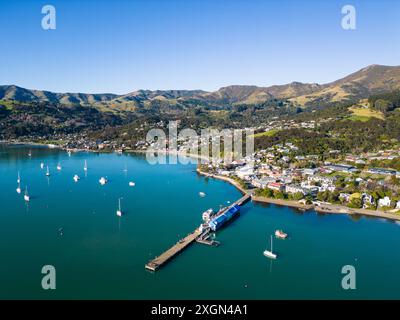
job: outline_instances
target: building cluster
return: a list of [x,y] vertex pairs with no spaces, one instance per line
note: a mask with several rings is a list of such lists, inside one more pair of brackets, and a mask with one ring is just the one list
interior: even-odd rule
[[[400,210],[400,199],[392,198],[386,195],[380,198],[372,195],[371,192],[358,192],[351,194],[343,192],[343,188],[337,182],[341,176],[346,184],[354,183],[362,189],[372,182],[381,187],[391,187],[390,178],[394,177],[400,180],[400,172],[393,169],[379,168],[367,165],[376,160],[391,160],[400,157],[400,150],[386,150],[375,153],[367,153],[355,156],[349,154],[339,159],[333,159],[329,161],[320,161],[317,155],[297,155],[298,148],[294,144],[288,143],[284,145],[276,145],[270,148],[258,151],[251,155],[227,164],[222,160],[208,163],[208,169],[219,175],[240,179],[250,188],[268,189],[288,195],[297,195],[317,201],[317,195],[322,192],[337,193],[342,204],[351,204],[356,197],[363,208],[388,208]],[[330,154],[337,154],[338,150],[331,150]]]

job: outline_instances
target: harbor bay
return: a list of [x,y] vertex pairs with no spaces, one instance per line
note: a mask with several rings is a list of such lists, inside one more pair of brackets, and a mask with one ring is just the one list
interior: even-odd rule
[[[399,223],[383,219],[339,214],[319,214],[312,210],[303,212],[283,206],[249,202],[243,205],[239,217],[214,234],[220,245],[216,247],[195,243],[155,273],[144,269],[146,263],[192,232],[200,225],[203,212],[210,208],[218,209],[239,199],[243,195],[229,183],[198,175],[195,165],[149,165],[143,155],[129,154],[77,152],[70,155],[62,150],[28,146],[11,146],[1,145],[0,150],[1,197],[0,222],[0,251],[2,258],[0,277],[0,297],[4,299],[16,298],[51,299],[249,299],[398,298],[400,254],[392,246],[400,240]],[[57,272],[57,290],[46,291],[41,288],[42,270],[43,265],[53,265]],[[357,271],[357,289],[347,291],[342,288],[342,268],[346,265],[353,265]],[[284,229],[290,236],[285,240],[274,240],[274,250],[280,259],[272,261],[263,256],[263,252],[269,245],[269,239],[276,229]],[[16,192],[18,171],[20,175],[22,194]],[[23,196],[26,186],[29,192],[30,202],[24,201]],[[115,215],[121,198],[122,218]],[[104,176],[108,182],[103,186],[98,182]],[[74,175],[79,175],[79,181],[73,181]],[[86,159],[88,171],[83,170]],[[48,165],[50,176],[45,176]]]

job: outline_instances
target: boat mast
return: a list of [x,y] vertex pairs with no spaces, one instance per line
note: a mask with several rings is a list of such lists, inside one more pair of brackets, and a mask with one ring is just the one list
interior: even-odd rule
[[272,254],[273,252],[273,239],[272,238],[273,238],[271,234],[271,252]]

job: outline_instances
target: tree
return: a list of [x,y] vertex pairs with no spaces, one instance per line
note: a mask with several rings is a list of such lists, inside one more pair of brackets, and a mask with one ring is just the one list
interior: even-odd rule
[[285,199],[285,195],[284,193],[280,191],[274,190],[273,194],[274,196],[274,198],[279,199]]
[[293,200],[299,201],[300,200],[304,198],[304,197],[303,193],[299,192],[297,192],[292,195]]

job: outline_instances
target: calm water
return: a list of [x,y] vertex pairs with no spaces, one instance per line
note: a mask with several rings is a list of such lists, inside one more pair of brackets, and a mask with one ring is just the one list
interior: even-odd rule
[[[203,211],[237,199],[241,194],[227,183],[203,178],[195,174],[195,165],[149,165],[142,156],[107,154],[75,153],[69,158],[66,152],[44,148],[12,147],[0,146],[0,298],[57,298],[188,299],[192,298],[209,299],[337,298],[399,298],[400,242],[400,226],[395,223],[377,219],[360,218],[355,220],[343,215],[318,215],[313,212],[302,213],[283,207],[246,204],[239,219],[217,234],[221,247],[211,247],[195,244],[155,274],[143,269],[146,262],[198,226]],[[290,240],[273,242],[280,259],[274,261],[268,260],[261,254],[268,244],[269,235],[280,227],[290,234]],[[57,289],[52,291],[41,290],[41,267],[48,264],[54,265],[57,271]],[[355,265],[357,272],[357,290],[346,291],[341,288],[341,267],[348,264]],[[21,174],[23,191],[27,184],[32,198],[29,205],[15,192],[18,169]],[[115,216],[119,197],[123,197],[122,204],[125,215],[121,218]],[[52,175],[48,179],[40,168],[40,162],[48,163]],[[101,176],[107,176],[110,182],[103,187],[97,182]],[[85,158],[89,168],[86,178],[83,169]],[[74,174],[80,175],[81,179],[77,184],[72,179]],[[59,161],[63,170],[57,173],[56,166]],[[136,181],[134,189],[128,186],[129,181]],[[208,195],[203,198],[199,197],[200,190]],[[26,155],[32,148],[32,159]],[[58,232],[63,227],[63,236]]]

